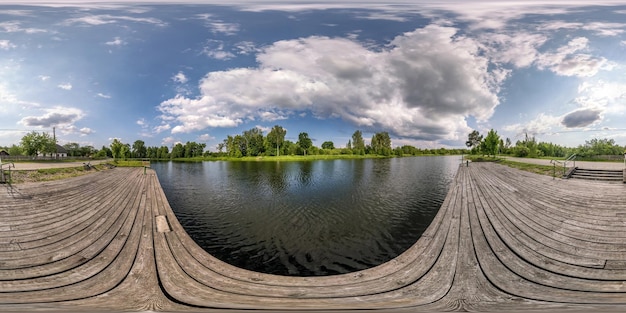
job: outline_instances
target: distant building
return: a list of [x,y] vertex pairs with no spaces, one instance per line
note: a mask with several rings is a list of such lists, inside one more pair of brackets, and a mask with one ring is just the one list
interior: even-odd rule
[[58,144],[56,146],[56,154],[53,154],[53,157],[59,158],[63,158],[68,156],[68,153],[66,149],[62,146]]
[[0,156],[7,156],[11,155],[6,151],[4,150],[0,150]]

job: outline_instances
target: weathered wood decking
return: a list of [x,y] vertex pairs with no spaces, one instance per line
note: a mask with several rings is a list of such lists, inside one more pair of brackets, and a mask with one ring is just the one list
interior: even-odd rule
[[119,168],[61,181],[0,187],[0,311],[60,310],[127,311],[209,311],[226,308],[232,309],[317,310],[382,309],[399,312],[467,310],[578,309],[626,309],[626,185],[569,180],[563,181],[519,171],[494,164],[474,163],[469,168],[461,167],[447,197],[434,221],[418,242],[398,258],[375,268],[344,275],[302,278],[267,275],[239,269],[217,260],[198,247],[183,230],[169,206],[154,171]]

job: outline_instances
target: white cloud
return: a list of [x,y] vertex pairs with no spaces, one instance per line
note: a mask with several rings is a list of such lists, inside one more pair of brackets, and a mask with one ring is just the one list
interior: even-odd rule
[[83,129],[82,127],[79,131],[81,135],[82,136],[86,136],[94,133],[95,131],[89,128],[85,127]]
[[148,126],[147,123],[144,118],[140,118],[140,119],[136,121],[136,124],[142,127],[143,128],[147,127]]
[[140,23],[153,24],[159,26],[165,26],[168,24],[156,18],[146,18],[127,16],[117,16],[105,14],[103,15],[87,15],[80,17],[67,19],[61,24],[68,26],[76,24],[81,24],[91,26],[97,26],[101,25],[117,23],[121,21]]
[[225,51],[217,50],[206,50],[205,53],[208,56],[214,59],[221,60],[227,60],[231,59],[236,56],[233,53]]
[[560,126],[563,117],[558,116],[548,115],[541,113],[536,116],[536,118],[530,121],[525,123],[521,123],[510,125],[503,127],[503,130],[515,133],[518,136],[525,134],[534,136],[540,134],[544,134],[554,132],[556,128]]
[[178,83],[185,84],[188,80],[188,79],[183,72],[179,72],[171,78],[173,81]]
[[72,89],[72,85],[69,83],[62,83],[64,84],[60,84],[56,87],[66,90],[70,90]]
[[246,121],[310,112],[317,118],[340,118],[359,127],[381,128],[402,137],[455,140],[465,136],[468,130],[465,118],[471,115],[480,120],[487,120],[499,103],[497,92],[507,72],[490,70],[488,58],[481,56],[479,44],[471,39],[458,35],[456,29],[432,25],[397,37],[386,47],[373,51],[354,41],[338,38],[316,37],[279,41],[263,49],[257,57],[259,68],[242,68],[208,73],[200,83],[201,97],[189,98],[179,95],[160,104],[159,109],[163,114],[163,118],[178,123],[172,129],[172,133],[183,133],[214,127],[234,127]]
[[626,40],[622,41],[619,43],[623,46],[626,46]]
[[38,127],[49,128],[55,126],[72,132],[75,128],[74,123],[83,118],[84,114],[81,110],[77,108],[56,106],[52,108],[44,109],[45,114],[38,116],[29,116],[22,118],[19,122],[19,124],[30,127]]
[[171,127],[169,124],[163,124],[154,128],[153,131],[158,134],[159,133],[164,132],[162,131],[166,131],[172,128]]
[[161,144],[165,146],[172,146],[178,143],[182,143],[181,142],[180,140],[175,138],[171,136],[163,138]]
[[112,98],[111,97],[110,95],[101,93],[97,93],[97,96],[101,98],[108,99]]
[[0,50],[8,50],[16,48],[17,46],[9,41],[10,40],[0,40]]
[[13,33],[21,32],[22,33],[31,34],[48,32],[48,31],[44,29],[32,28],[26,28],[22,27],[20,22],[18,21],[7,21],[5,22],[0,22],[0,32]]
[[196,139],[200,142],[207,142],[215,139],[216,138],[208,134],[202,134]]
[[227,23],[219,21],[220,22],[212,22],[208,23],[208,24],[214,33],[222,33],[226,35],[232,35],[236,34],[239,30],[239,25],[235,23]]
[[248,55],[249,54],[256,52],[260,51],[259,50],[255,45],[253,42],[247,41],[243,41],[235,44],[235,48],[239,50],[238,54]]
[[125,45],[126,43],[118,37],[114,37],[114,39],[105,43],[106,45],[117,46]]
[[539,69],[548,69],[559,75],[566,76],[589,77],[593,76],[608,63],[605,58],[598,57],[578,52],[588,50],[588,39],[584,37],[573,38],[566,46],[558,48],[555,52],[548,52],[540,55],[536,62]]
[[37,77],[42,81],[46,81],[50,79],[51,78],[50,76],[40,75]]
[[232,53],[224,50],[224,42],[217,40],[208,40],[206,45],[203,49],[203,53],[209,57],[214,59],[221,60],[227,60],[236,56]]
[[495,34],[491,33],[480,36],[480,41],[487,44],[490,56],[494,62],[505,63],[510,63],[519,68],[527,67],[533,64],[540,54],[537,49],[545,43],[548,39],[545,35],[528,33],[523,31],[508,34],[501,33]]
[[550,21],[542,24],[539,28],[541,30],[546,30],[550,31],[562,29],[579,30],[586,30],[594,32],[597,36],[617,36],[625,32],[626,24],[622,23],[593,22],[589,23],[573,22],[559,21]]

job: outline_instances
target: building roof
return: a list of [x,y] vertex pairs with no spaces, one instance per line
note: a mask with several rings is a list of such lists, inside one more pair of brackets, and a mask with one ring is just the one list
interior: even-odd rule
[[56,153],[63,153],[67,154],[68,153],[66,149],[62,146],[58,144],[56,146]]

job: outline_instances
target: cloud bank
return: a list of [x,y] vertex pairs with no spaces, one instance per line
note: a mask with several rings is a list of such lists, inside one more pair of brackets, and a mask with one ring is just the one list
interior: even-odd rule
[[465,118],[471,115],[482,122],[490,118],[499,102],[497,95],[500,84],[506,77],[506,72],[489,68],[489,60],[480,54],[480,45],[472,39],[458,35],[455,28],[431,25],[396,37],[381,51],[371,51],[362,44],[348,39],[323,37],[310,37],[293,40],[278,41],[262,50],[257,56],[258,68],[239,68],[208,73],[199,84],[199,97],[191,98],[180,95],[162,102],[158,107],[164,121],[174,121],[178,124],[171,129],[172,133],[187,133],[211,127],[232,127],[251,121],[273,121],[304,112],[309,112],[319,119],[340,118],[360,128],[385,129],[400,137],[454,140],[464,136],[468,130]]

